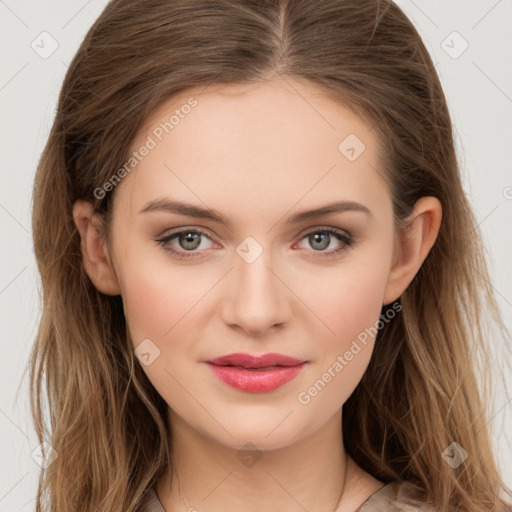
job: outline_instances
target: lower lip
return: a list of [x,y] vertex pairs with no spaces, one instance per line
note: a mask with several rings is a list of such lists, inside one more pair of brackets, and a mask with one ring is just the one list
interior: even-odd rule
[[235,389],[247,392],[255,393],[268,392],[277,389],[297,376],[300,372],[306,363],[302,363],[296,366],[282,367],[266,370],[249,370],[244,368],[229,366],[221,366],[210,363],[207,363],[216,377]]

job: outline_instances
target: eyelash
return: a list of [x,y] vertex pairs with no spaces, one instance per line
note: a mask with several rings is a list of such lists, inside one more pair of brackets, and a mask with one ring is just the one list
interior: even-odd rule
[[[312,251],[315,253],[313,257],[327,258],[338,254],[354,246],[355,242],[354,238],[349,235],[344,234],[342,231],[332,228],[321,228],[310,231],[303,236],[300,240],[302,240],[313,234],[322,233],[327,233],[334,236],[334,237],[344,244],[341,247],[337,249],[329,251]],[[182,251],[174,249],[165,245],[169,242],[183,233],[190,233],[199,234],[211,240],[211,238],[204,232],[195,228],[193,229],[181,229],[155,241],[167,252],[180,257],[180,259],[188,259],[197,257],[201,257],[200,253],[204,251]]]

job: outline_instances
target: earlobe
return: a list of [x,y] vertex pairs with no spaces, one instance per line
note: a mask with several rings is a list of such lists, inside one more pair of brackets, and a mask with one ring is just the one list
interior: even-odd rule
[[434,244],[439,232],[442,216],[442,206],[437,198],[428,196],[419,199],[414,206],[412,213],[407,219],[406,226],[397,233],[394,260],[390,270],[383,297],[383,306],[391,303],[399,298],[414,278]]
[[84,267],[85,271],[97,289],[101,292],[108,295],[118,295],[121,293],[118,281],[113,270],[111,260],[107,249],[107,245],[103,238],[100,227],[101,225],[101,219],[98,214],[94,213],[92,204],[82,200],[74,202],[73,209],[73,218],[81,237],[81,248]]

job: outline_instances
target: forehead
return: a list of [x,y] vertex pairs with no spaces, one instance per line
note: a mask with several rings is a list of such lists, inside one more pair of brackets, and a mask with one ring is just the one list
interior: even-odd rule
[[222,204],[235,208],[236,204],[257,206],[259,201],[279,205],[283,211],[307,196],[308,205],[324,200],[344,199],[388,203],[386,184],[380,176],[381,168],[377,136],[365,122],[342,104],[331,100],[312,84],[288,79],[261,83],[225,86],[195,87],[184,91],[161,104],[146,120],[132,143],[131,150],[138,151],[145,146],[150,147],[121,185],[129,191],[133,210],[139,210],[146,201],[168,194],[196,202],[201,201],[222,211]]

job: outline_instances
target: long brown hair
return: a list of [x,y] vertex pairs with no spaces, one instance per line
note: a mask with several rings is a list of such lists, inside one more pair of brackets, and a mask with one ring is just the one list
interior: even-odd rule
[[[408,481],[415,496],[443,511],[479,512],[497,510],[503,485],[494,459],[486,423],[490,366],[486,319],[492,319],[500,332],[509,338],[493,294],[479,230],[461,182],[449,112],[437,72],[419,34],[403,12],[391,0],[183,0],[111,0],[87,34],[70,65],[61,90],[53,126],[37,168],[33,198],[33,239],[42,286],[42,317],[30,360],[31,407],[39,440],[48,442],[58,456],[40,475],[36,511],[138,511],[144,495],[171,463],[167,405],[151,384],[134,355],[126,327],[121,296],[105,296],[94,287],[84,270],[78,232],[72,217],[72,204],[79,199],[89,200],[104,219],[104,235],[107,240],[114,192],[95,194],[126,161],[133,138],[151,111],[174,95],[196,85],[230,85],[290,77],[312,83],[370,123],[382,145],[382,170],[391,190],[397,230],[419,197],[436,196],[442,204],[443,218],[439,236],[419,272],[399,300],[403,311],[379,330],[372,359],[359,385],[343,407],[343,433],[346,450],[361,467],[382,481]],[[455,441],[470,455],[458,468],[452,468],[441,455]],[[48,398],[50,415],[46,421],[43,415],[43,394]],[[481,363],[484,384],[480,390],[476,361]]]

